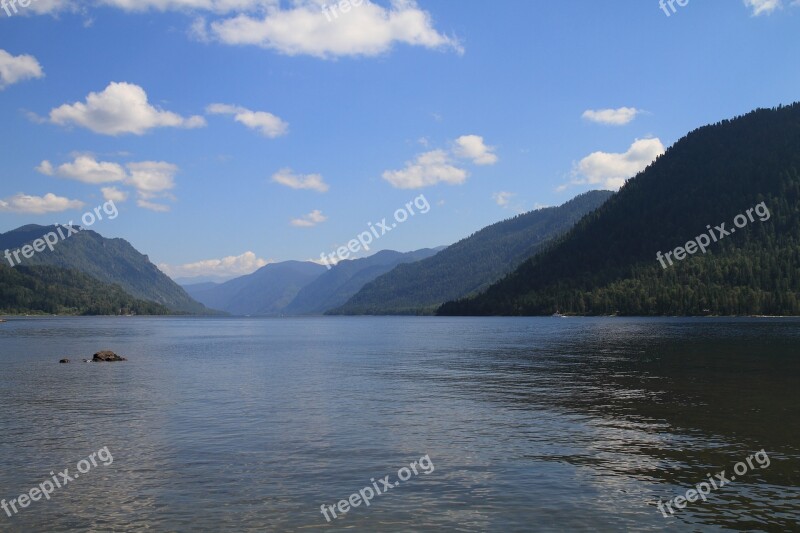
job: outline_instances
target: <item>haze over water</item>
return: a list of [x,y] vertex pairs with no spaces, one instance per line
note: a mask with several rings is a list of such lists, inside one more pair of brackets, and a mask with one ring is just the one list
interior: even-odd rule
[[[232,319],[166,318],[17,318],[0,325],[0,498],[13,499],[95,451],[107,445],[114,459],[10,518],[0,512],[0,531],[142,531],[310,531],[352,529],[377,531],[720,530],[797,530],[800,511],[797,466],[800,455],[800,398],[797,394],[799,319],[382,318]],[[319,505],[332,505],[427,454],[436,470],[412,478],[328,525]],[[679,495],[762,449],[769,455],[770,466],[758,467],[666,519],[655,505]],[[110,349],[129,358],[126,363],[86,364],[78,362],[101,349]],[[67,356],[74,364],[58,365]]]

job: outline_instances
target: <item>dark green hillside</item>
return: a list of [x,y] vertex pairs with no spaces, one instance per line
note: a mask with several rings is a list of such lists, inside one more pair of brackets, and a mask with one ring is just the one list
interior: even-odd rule
[[[607,204],[583,220],[552,248],[520,266],[516,271],[475,298],[451,302],[441,307],[440,315],[542,315],[558,311],[580,314],[687,315],[800,314],[798,299],[800,288],[800,104],[768,110],[757,110],[739,118],[700,128],[679,141],[652,165],[629,182]],[[696,254],[664,271],[656,259],[656,252],[669,252],[724,222],[729,230],[735,217],[763,201],[772,215],[765,223],[757,219],[717,243],[711,244],[706,255]]]
[[171,313],[166,307],[150,302],[133,298],[117,285],[104,284],[80,272],[44,266],[31,267],[23,266],[12,268],[0,264],[0,314],[60,314],[83,315],[163,315]]
[[[56,244],[53,252],[46,250],[22,261],[21,266],[51,266],[64,269],[79,271],[103,283],[119,285],[123,290],[136,298],[155,302],[180,313],[205,314],[211,312],[195,301],[179,286],[152,264],[147,256],[140,253],[124,239],[108,239],[93,231],[83,230]],[[54,226],[44,226],[28,225],[0,235],[0,252],[17,249],[49,232],[56,231]]]

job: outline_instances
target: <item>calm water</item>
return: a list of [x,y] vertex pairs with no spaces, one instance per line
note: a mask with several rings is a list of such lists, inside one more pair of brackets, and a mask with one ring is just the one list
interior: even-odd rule
[[[800,530],[800,320],[335,318],[302,319],[62,318],[13,320],[0,326],[0,498],[15,499],[65,467],[75,474],[78,461],[107,446],[114,463],[97,467],[10,518],[0,510],[0,531],[379,531]],[[327,524],[319,505],[333,505],[369,485],[427,454],[436,469],[422,473]],[[735,464],[764,448],[771,465],[754,469],[666,519],[655,505],[678,496],[724,469],[729,479]],[[61,356],[77,361],[105,347],[130,358],[127,363],[58,365]]]

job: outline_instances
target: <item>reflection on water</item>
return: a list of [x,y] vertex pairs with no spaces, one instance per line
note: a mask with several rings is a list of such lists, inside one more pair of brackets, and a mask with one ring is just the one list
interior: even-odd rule
[[[395,531],[661,530],[797,530],[800,502],[797,476],[800,452],[800,401],[798,397],[800,320],[340,318],[287,319],[93,318],[89,319],[17,319],[0,326],[0,498],[10,500],[105,445],[113,452],[114,464],[94,469],[45,501],[35,502],[11,519],[0,511],[0,531],[141,531],[288,531],[334,529]],[[319,505],[331,505],[427,453],[437,470],[409,481],[328,525]],[[710,474],[726,470],[762,448],[770,455],[770,467],[758,468],[665,520],[655,505],[683,494]],[[79,360],[105,347],[127,356],[129,363],[58,365],[61,356]]]

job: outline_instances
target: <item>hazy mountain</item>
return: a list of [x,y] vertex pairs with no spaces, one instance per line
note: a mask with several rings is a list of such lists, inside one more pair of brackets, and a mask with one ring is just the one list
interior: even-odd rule
[[482,290],[511,271],[525,260],[538,252],[551,240],[562,235],[584,216],[596,209],[611,197],[612,193],[605,191],[592,191],[581,195],[559,207],[550,207],[523,214],[487,227],[449,247],[433,257],[414,263],[400,266],[369,283],[343,306],[330,312],[338,314],[403,314],[432,313],[443,302]]
[[353,260],[342,261],[302,289],[291,303],[285,310],[285,314],[321,314],[329,310],[344,304],[366,284],[383,274],[390,271],[400,264],[411,263],[433,256],[445,247],[433,249],[424,249],[406,253],[391,251],[381,251],[369,257]]
[[[55,243],[53,251],[46,249],[21,262],[25,266],[49,266],[80,271],[95,279],[108,284],[116,284],[133,297],[158,303],[174,311],[188,313],[208,313],[207,309],[190,298],[186,292],[150,262],[147,256],[140,253],[124,239],[108,239],[93,231],[84,229]],[[51,226],[28,225],[0,235],[0,253],[16,250],[51,232],[58,234],[59,227]],[[62,227],[61,234],[67,236],[68,232]],[[9,266],[7,259],[2,260]]]
[[289,261],[266,265],[252,274],[234,279],[222,284],[210,285],[206,284],[190,285],[185,288],[190,295],[208,307],[236,315],[276,315],[283,314],[285,309],[302,289],[326,272],[326,267],[310,262]]
[[[557,311],[582,314],[684,315],[800,314],[800,111],[800,104],[769,110],[758,110],[741,117],[698,129],[680,140],[653,164],[626,184],[607,204],[582,221],[552,249],[524,263],[515,272],[476,298],[448,303],[441,308],[440,314],[548,314]],[[674,253],[674,265],[657,258],[658,253]],[[697,244],[709,241],[705,255]]]
[[239,277],[238,275],[228,276],[217,276],[209,275],[207,276],[199,276],[190,278],[182,277],[174,277],[170,276],[176,283],[182,287],[204,284],[213,284],[218,285]]

